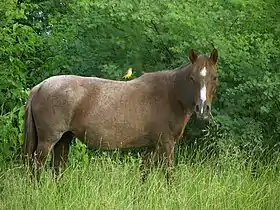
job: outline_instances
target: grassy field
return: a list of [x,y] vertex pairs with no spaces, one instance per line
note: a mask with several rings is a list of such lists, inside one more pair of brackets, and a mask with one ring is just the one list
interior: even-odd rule
[[78,166],[72,162],[66,170],[62,179],[57,184],[52,178],[49,170],[43,173],[41,185],[30,183],[21,165],[2,163],[0,177],[0,209],[85,209],[280,209],[280,178],[277,169],[280,162],[278,157],[269,163],[259,164],[252,158],[246,161],[234,155],[225,155],[221,157],[202,161],[179,161],[176,165],[173,184],[168,186],[165,181],[162,171],[154,170],[150,175],[146,183],[142,184],[139,180],[140,176],[139,167],[139,159],[134,157],[127,157],[124,161],[116,160],[105,155],[97,158],[91,158],[87,164],[81,162]]

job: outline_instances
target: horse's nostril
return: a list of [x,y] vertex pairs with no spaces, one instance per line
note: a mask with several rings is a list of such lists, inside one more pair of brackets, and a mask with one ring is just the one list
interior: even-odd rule
[[206,105],[206,111],[209,112],[210,110],[210,106],[208,105]]
[[199,105],[196,105],[195,108],[195,112],[199,112]]

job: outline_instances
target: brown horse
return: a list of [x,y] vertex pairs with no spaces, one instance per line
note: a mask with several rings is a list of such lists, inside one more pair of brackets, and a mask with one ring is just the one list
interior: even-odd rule
[[58,175],[61,162],[64,168],[67,161],[70,143],[74,136],[82,141],[90,148],[112,149],[121,148],[147,148],[143,165],[146,166],[145,161],[151,160],[152,154],[156,154],[156,159],[169,168],[173,165],[174,147],[177,140],[182,136],[184,129],[191,114],[195,111],[198,117],[205,119],[211,114],[211,103],[215,91],[217,74],[216,67],[218,56],[218,51],[214,48],[210,56],[198,56],[192,49],[189,54],[190,64],[171,70],[144,74],[138,78],[128,81],[116,81],[94,77],[86,77],[71,75],[54,76],[49,78],[32,88],[25,108],[24,131],[24,155],[27,159],[35,175],[39,175],[48,154],[53,150],[53,156],[54,172]]

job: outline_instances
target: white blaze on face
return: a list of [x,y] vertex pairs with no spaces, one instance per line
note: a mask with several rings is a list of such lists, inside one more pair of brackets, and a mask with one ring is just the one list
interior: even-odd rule
[[[204,82],[200,91],[200,98],[202,102],[201,111],[201,115],[203,112],[204,104],[206,100],[206,95],[207,91],[206,90],[206,86],[205,82]],[[207,70],[205,66],[201,71],[200,74],[203,78],[204,77],[207,75]]]

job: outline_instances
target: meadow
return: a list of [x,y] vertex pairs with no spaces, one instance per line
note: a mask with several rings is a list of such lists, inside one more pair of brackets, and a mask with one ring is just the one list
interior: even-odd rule
[[43,173],[40,183],[32,182],[22,165],[14,162],[2,162],[0,176],[0,209],[99,209],[224,209],[280,209],[279,195],[280,191],[280,178],[278,170],[280,161],[280,156],[276,155],[268,161],[252,156],[245,156],[238,152],[231,152],[219,156],[203,157],[198,153],[191,155],[185,154],[182,148],[176,152],[177,159],[172,184],[168,185],[165,181],[163,171],[159,168],[154,168],[144,183],[140,182],[140,173],[139,168],[140,158],[130,153],[124,156],[117,152],[109,153],[103,152],[96,156],[88,155],[84,160],[75,158],[73,150],[70,154],[71,158],[68,166],[60,180],[56,181],[52,177],[51,170],[47,167]]

